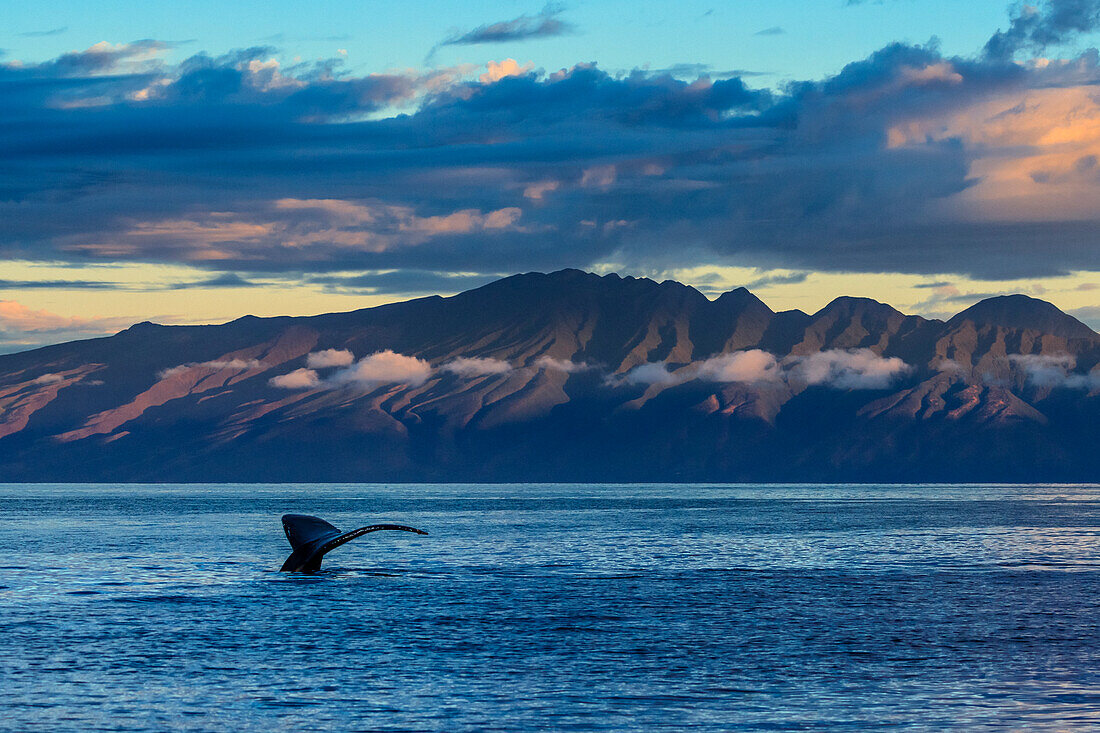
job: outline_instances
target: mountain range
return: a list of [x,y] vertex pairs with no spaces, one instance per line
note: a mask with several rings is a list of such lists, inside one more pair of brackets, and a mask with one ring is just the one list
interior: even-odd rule
[[222,325],[170,326],[141,323],[110,337],[66,343],[0,357],[0,481],[802,481],[979,482],[1096,481],[1100,475],[1100,335],[1049,303],[1018,294],[984,300],[943,322],[909,315],[868,298],[840,297],[816,313],[775,312],[743,287],[712,299],[681,283],[565,270],[512,276],[452,297],[429,297],[350,312],[307,317],[243,318]]

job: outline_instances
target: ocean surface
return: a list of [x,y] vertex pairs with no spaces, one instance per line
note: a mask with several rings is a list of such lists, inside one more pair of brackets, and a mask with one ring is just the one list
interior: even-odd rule
[[[0,730],[419,731],[628,730],[1089,729],[1100,725],[1100,486],[322,485],[0,485]],[[289,512],[318,515],[344,529],[387,520],[421,527],[430,537],[387,531],[363,536],[327,555],[322,571],[310,577],[276,572],[289,550],[278,519]]]

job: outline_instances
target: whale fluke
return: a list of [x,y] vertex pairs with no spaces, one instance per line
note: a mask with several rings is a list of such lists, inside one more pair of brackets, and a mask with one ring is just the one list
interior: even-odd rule
[[397,530],[426,535],[427,532],[407,526],[391,524],[381,524],[362,527],[348,532],[343,532],[331,524],[315,516],[291,514],[282,516],[282,524],[293,551],[279,570],[291,572],[313,572],[319,570],[323,556],[328,552],[358,536],[372,532],[383,530]]

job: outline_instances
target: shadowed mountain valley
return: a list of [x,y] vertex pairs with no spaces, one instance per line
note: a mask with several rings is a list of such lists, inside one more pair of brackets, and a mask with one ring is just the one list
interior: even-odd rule
[[1100,335],[1048,303],[1019,295],[986,299],[945,322],[904,315],[888,305],[864,298],[840,297],[815,314],[773,311],[743,287],[712,300],[683,284],[569,271],[518,275],[448,298],[432,297],[351,312],[308,317],[244,318],[217,326],[162,326],[144,322],[111,337],[58,345],[0,357],[0,476],[9,481],[1055,481],[1093,481],[1100,473]]

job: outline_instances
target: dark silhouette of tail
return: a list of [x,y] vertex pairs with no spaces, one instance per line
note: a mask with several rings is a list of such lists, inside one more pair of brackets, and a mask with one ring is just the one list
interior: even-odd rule
[[327,522],[315,516],[289,514],[282,516],[282,524],[293,551],[281,567],[280,571],[297,572],[313,572],[319,570],[324,554],[361,535],[382,530],[398,530],[427,535],[427,532],[406,526],[391,524],[382,524],[363,527],[347,532],[343,532]]

